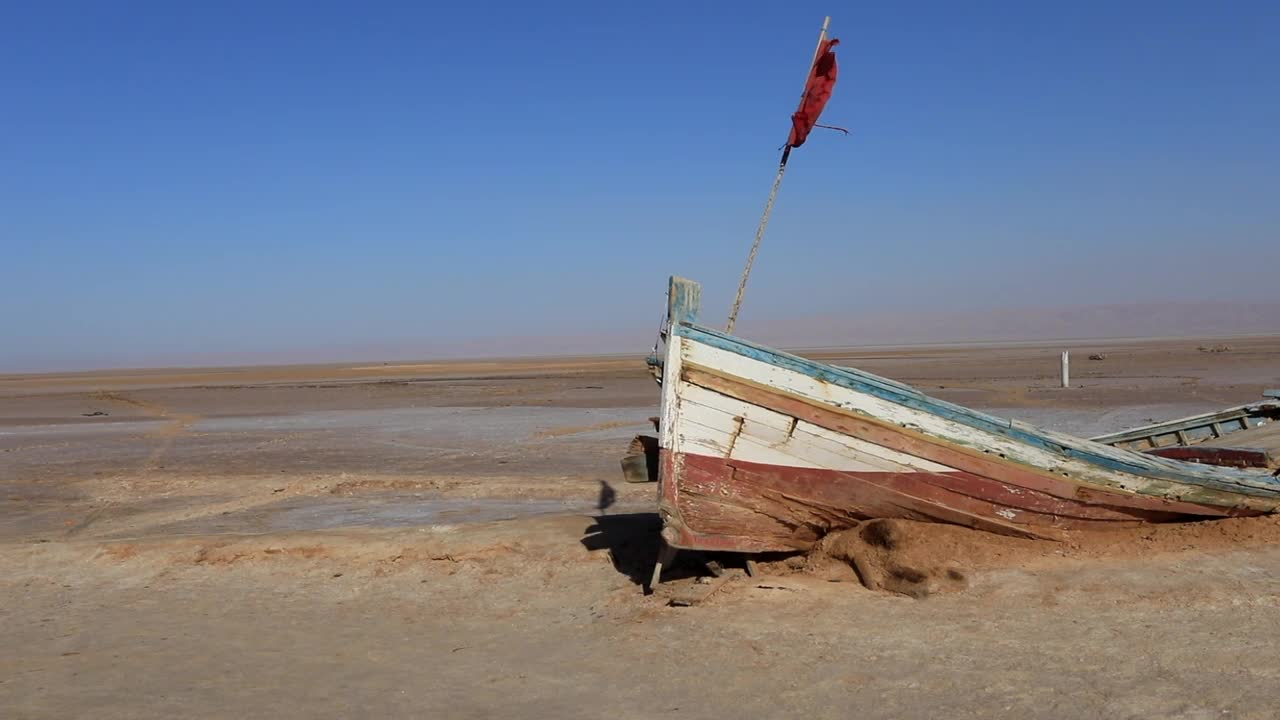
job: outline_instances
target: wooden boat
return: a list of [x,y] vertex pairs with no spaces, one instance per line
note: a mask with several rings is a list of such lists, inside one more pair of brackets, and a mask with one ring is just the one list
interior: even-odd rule
[[1239,467],[1280,468],[1280,416],[1280,389],[1263,392],[1266,400],[1238,406],[1215,412],[1145,426],[1093,438],[1096,442],[1190,462]]
[[700,286],[682,278],[671,278],[664,348],[649,359],[661,381],[659,503],[665,543],[671,548],[750,553],[805,550],[826,534],[870,518],[902,518],[953,523],[1014,536],[1060,538],[1066,533],[1139,524],[1271,513],[1280,508],[1280,479],[1265,471],[1187,463],[1033,427],[932,398],[906,385],[854,369],[831,366],[763,347],[697,323]]

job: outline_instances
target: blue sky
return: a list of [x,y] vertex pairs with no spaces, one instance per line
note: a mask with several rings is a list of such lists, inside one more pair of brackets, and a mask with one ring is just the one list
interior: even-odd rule
[[[893,3],[325,3],[6,3],[0,10],[0,370],[272,359],[323,361],[336,354],[432,354],[462,342],[504,337],[635,336],[639,349],[658,322],[666,276],[676,272],[705,282],[709,317],[723,317],[750,242],[823,15],[832,13],[842,75],[823,121],[851,128],[850,137],[819,131],[795,153],[749,290],[740,327],[810,315],[1180,301],[1277,300],[1280,262],[1280,93],[1280,4],[1271,2]],[[630,350],[630,342],[602,341],[601,351]]]

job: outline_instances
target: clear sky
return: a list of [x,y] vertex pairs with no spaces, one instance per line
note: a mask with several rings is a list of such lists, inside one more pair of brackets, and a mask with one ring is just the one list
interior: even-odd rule
[[[262,359],[325,360],[338,355],[444,351],[463,342],[507,337],[630,336],[641,353],[660,317],[667,274],[701,279],[712,318],[723,318],[761,209],[824,13],[840,40],[840,80],[823,120],[852,129],[850,137],[819,130],[795,153],[748,293],[740,328],[790,317],[993,307],[1280,299],[1280,2],[541,3],[523,2],[60,2],[0,3],[0,371]],[[632,350],[629,341],[601,340],[601,351]]]

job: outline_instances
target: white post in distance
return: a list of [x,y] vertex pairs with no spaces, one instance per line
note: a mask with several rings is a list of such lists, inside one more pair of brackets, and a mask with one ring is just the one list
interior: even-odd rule
[[1069,351],[1064,350],[1061,355],[1061,388],[1070,388],[1069,373]]

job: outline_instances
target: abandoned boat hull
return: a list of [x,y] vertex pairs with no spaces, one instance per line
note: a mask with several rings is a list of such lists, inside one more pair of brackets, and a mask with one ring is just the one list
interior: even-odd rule
[[1145,426],[1092,438],[1099,443],[1190,462],[1244,468],[1261,468],[1280,469],[1280,391],[1272,390],[1263,393],[1269,399],[1218,411]]
[[696,324],[699,289],[694,282],[672,279],[662,376],[660,503],[666,541],[674,547],[745,552],[804,550],[828,532],[877,516],[957,523],[1004,534],[1060,538],[1065,532],[1155,522],[1265,513],[1280,507],[1280,485],[1262,473],[1190,465],[1039,430],[930,398],[907,386],[855,370],[824,365],[762,347]]

